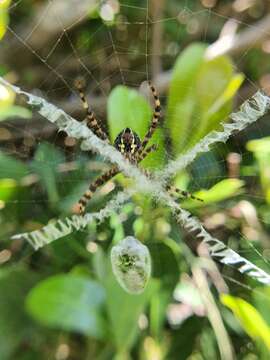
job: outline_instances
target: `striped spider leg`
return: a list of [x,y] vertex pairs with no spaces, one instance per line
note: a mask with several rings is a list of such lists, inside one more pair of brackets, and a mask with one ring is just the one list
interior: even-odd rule
[[[125,128],[119,133],[114,142],[114,147],[127,159],[132,163],[136,165],[140,163],[143,159],[147,157],[149,153],[156,151],[157,145],[154,144],[148,147],[147,146],[157,127],[160,119],[160,114],[161,108],[159,99],[154,86],[149,83],[152,92],[155,100],[155,109],[151,124],[142,142],[137,134],[130,128]],[[121,171],[116,164],[112,168],[99,177],[92,183],[90,185],[88,189],[78,202],[79,212],[83,216],[87,203],[90,201],[97,189],[111,179]],[[106,133],[101,128],[92,111],[90,110],[83,91],[81,82],[77,82],[76,85],[79,91],[80,96],[87,113],[87,125],[95,134],[103,140],[109,141]],[[198,199],[187,192],[181,190],[167,185],[166,190],[170,193],[176,193],[181,195],[184,197],[190,197],[193,199]],[[151,178],[151,173],[146,170],[144,173]]]
[[[174,196],[172,195],[176,194],[178,195],[175,197],[189,198],[202,202],[203,202],[203,200],[199,198],[194,196],[194,195],[187,191],[182,190],[172,185],[167,185],[166,184],[165,189],[170,196]],[[145,175],[146,176],[151,179],[152,177],[152,175],[150,171],[146,169],[144,169],[142,170]]]
[[84,81],[80,79],[77,79],[74,84],[79,93],[80,98],[82,102],[84,108],[86,112],[86,122],[88,127],[93,131],[95,135],[104,140],[108,141],[108,137],[106,133],[104,132],[97,119],[94,113],[90,108],[85,95],[84,88]]
[[159,123],[161,116],[161,105],[160,100],[157,94],[155,87],[149,81],[149,85],[155,101],[155,107],[153,117],[150,126],[141,143],[140,150],[139,148],[138,154],[140,154],[145,148],[149,142],[153,135]]
[[190,198],[198,201],[203,202],[203,200],[186,191],[180,189],[174,186],[170,185],[166,185],[166,190],[170,195],[177,194],[178,198],[180,196],[184,198]]
[[[155,100],[155,106],[154,113],[150,127],[143,140],[141,144],[140,148],[137,153],[137,157],[141,152],[143,152],[148,143],[152,137],[159,123],[161,115],[161,105],[160,100],[156,91],[155,87],[149,81],[149,85]],[[190,198],[195,200],[204,201],[198,198],[197,198],[190,193],[182,190],[173,186],[168,185],[166,186],[166,190],[171,196],[175,193],[185,198]],[[149,177],[150,173],[146,172],[145,174]]]
[[90,201],[97,189],[97,188],[101,186],[111,179],[116,175],[119,173],[119,169],[116,165],[96,179],[93,183],[90,184],[88,189],[80,199],[78,203],[79,211],[80,215],[82,215],[85,213],[85,209],[88,202]]

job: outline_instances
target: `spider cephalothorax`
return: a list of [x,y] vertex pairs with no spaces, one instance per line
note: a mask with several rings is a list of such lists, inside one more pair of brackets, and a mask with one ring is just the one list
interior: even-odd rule
[[114,142],[114,145],[118,151],[120,151],[122,154],[131,155],[135,154],[140,147],[141,145],[141,141],[139,137],[136,132],[129,128],[125,128],[124,130],[119,133]]
[[[161,110],[160,101],[153,85],[149,84],[154,98],[155,104],[155,109],[153,115],[152,120],[147,132],[141,142],[138,135],[128,127],[121,131],[114,141],[115,148],[119,151],[131,162],[137,165],[152,152],[157,150],[157,146],[155,144],[148,146],[149,143],[159,123]],[[90,185],[88,189],[78,202],[80,214],[83,214],[88,201],[90,200],[97,189],[99,187],[111,179],[121,171],[116,164],[110,169],[98,178],[92,183]],[[88,127],[102,140],[109,141],[108,137],[102,128],[94,113],[90,110],[82,88],[84,86],[79,82],[75,85],[78,88],[80,96],[86,110],[86,122]],[[165,189],[169,192],[176,193],[185,197],[189,196],[192,198],[196,198],[188,193],[176,188],[169,186]],[[149,176],[146,171],[147,176]]]

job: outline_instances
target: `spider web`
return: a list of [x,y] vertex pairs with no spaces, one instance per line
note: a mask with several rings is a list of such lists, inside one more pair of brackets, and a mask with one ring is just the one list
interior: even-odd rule
[[[20,30],[25,25],[16,23],[16,14],[21,14],[23,1],[13,2],[10,8],[10,23],[7,36],[1,44],[7,53],[11,52],[15,60],[8,70],[18,81],[21,87],[46,98],[65,110],[75,118],[83,117],[78,96],[74,89],[73,84],[75,77],[82,76],[86,80],[89,100],[93,99],[93,107],[104,127],[106,116],[104,112],[105,105],[111,91],[116,85],[122,84],[139,90],[151,104],[150,96],[145,90],[144,81],[153,78],[154,68],[162,64],[162,75],[166,78],[168,71],[173,65],[177,55],[193,37],[204,42],[211,40],[216,41],[220,31],[230,18],[204,6],[191,8],[188,4],[174,6],[173,10],[164,9],[157,18],[153,18],[153,12],[147,0],[135,5],[130,2],[109,1],[100,3],[96,11],[85,11],[66,26],[63,14],[54,13],[53,23],[58,24],[58,30],[41,46],[36,39],[55,5],[55,1],[47,0],[41,4],[42,10],[29,26],[25,26],[26,32]],[[1,143],[6,153],[16,158],[27,159],[37,146],[45,139],[59,148],[66,147],[70,168],[78,161],[85,161],[87,155],[80,151],[75,140],[59,133],[46,122],[33,113],[34,120],[30,124],[26,122],[4,122],[1,128],[8,130],[15,142],[9,140]],[[196,160],[195,165],[189,172],[189,190],[193,192],[202,188],[208,189],[221,180],[228,178],[228,161],[226,157],[233,147],[243,163],[250,162],[250,152],[246,151],[243,145],[256,134],[256,138],[268,135],[262,131],[266,119],[261,119],[246,130],[230,139],[230,145],[214,146],[212,151]],[[256,245],[242,228],[233,232],[234,236],[241,239],[241,249],[237,249],[238,253],[250,259],[269,272],[269,263],[266,255],[257,249]],[[227,202],[218,202],[215,206],[217,214],[221,216],[232,209],[239,212],[239,197],[234,197]],[[60,167],[60,185],[65,189],[73,184],[76,190],[78,182],[85,179],[83,173],[67,179],[62,175],[68,167],[63,163]],[[161,36],[166,38],[166,31],[176,33],[173,42],[166,46],[165,38],[158,48],[152,45],[153,32],[161,24]],[[239,72],[253,46],[251,43],[234,61],[235,71]],[[170,143],[165,139],[164,151],[158,153],[159,162],[163,163],[171,159]],[[264,200],[262,194],[244,193],[242,200],[251,203],[255,200]],[[254,93],[259,87],[252,79],[246,76],[249,93]],[[34,80],[29,78],[31,66],[40,69],[40,78]],[[196,130],[196,126],[191,124],[189,129],[183,134],[183,143],[187,143],[191,133]],[[39,200],[30,198],[26,201],[33,206],[33,213],[40,210]],[[25,55],[23,66],[16,66],[16,58],[22,50]],[[217,31],[213,34],[209,34],[211,20],[217,22]],[[45,167],[54,165],[58,161],[41,159]],[[257,213],[258,222],[267,229],[268,222],[266,218],[260,218]],[[256,178],[249,174],[248,179],[251,189],[256,183]],[[166,110],[164,109],[163,133],[170,130],[166,126]],[[167,99],[167,92],[161,91],[160,98],[164,104]],[[237,101],[239,105],[246,97],[240,91]],[[211,216],[201,219],[211,228]],[[238,19],[238,26],[245,28],[251,26]],[[115,20],[114,27],[107,18],[114,15]],[[241,286],[248,286],[243,283],[225,275]],[[183,27],[187,27],[186,40],[183,35]],[[221,169],[217,174],[212,172],[213,167]],[[100,162],[96,161],[93,166],[101,167]],[[103,191],[102,196],[110,190],[110,186]],[[91,29],[91,37],[88,36],[88,25]],[[18,199],[9,201],[15,203],[23,200]],[[180,184],[185,183],[185,179],[180,179]],[[95,16],[103,16],[103,21]],[[41,205],[47,201],[42,198]],[[82,192],[78,192],[77,200]],[[32,135],[34,127],[36,134]],[[44,223],[51,219],[44,219]],[[195,36],[198,31],[200,36]]]

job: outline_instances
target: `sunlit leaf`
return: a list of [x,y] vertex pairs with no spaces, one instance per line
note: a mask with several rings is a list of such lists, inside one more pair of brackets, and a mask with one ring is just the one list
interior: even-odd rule
[[25,108],[18,106],[17,106],[11,105],[13,106],[3,107],[0,106],[0,121],[3,120],[5,120],[9,118],[14,118],[16,117],[28,119],[31,118],[32,114],[31,111]]
[[253,298],[256,305],[256,307],[258,310],[262,315],[264,320],[265,320],[269,327],[270,327],[270,287],[262,287],[260,288],[256,288],[254,292],[253,290]]
[[8,8],[11,2],[11,0],[1,0],[0,3],[0,40],[2,39],[6,32],[9,19],[8,12]]
[[232,109],[232,99],[242,83],[244,77],[240,74],[234,74],[234,68],[232,62],[227,56],[223,56],[210,60],[204,59],[205,46],[202,44],[192,44],[183,51],[179,56],[175,64],[169,91],[167,121],[172,139],[173,149],[176,154],[193,145],[202,137],[207,133],[217,127],[221,121],[226,121]]
[[258,157],[262,156],[262,157],[266,155],[264,154],[270,153],[270,137],[265,137],[261,139],[252,140],[247,143],[247,149],[250,151],[254,152]]
[[270,203],[270,137],[264,137],[264,138],[256,140],[252,140],[247,143],[247,149],[253,153],[257,161],[259,166],[261,185],[267,202]]
[[227,295],[222,295],[221,299],[222,303],[231,309],[236,317],[240,322],[244,329],[250,337],[257,341],[261,339],[270,351],[270,327],[266,323],[259,312],[250,304],[244,300],[240,298]]
[[9,200],[16,191],[18,186],[18,183],[13,179],[0,179],[0,200],[5,201]]
[[232,62],[228,56],[221,56],[212,60],[205,60],[198,73],[198,77],[196,83],[196,87],[195,96],[197,104],[196,109],[199,120],[197,130],[193,131],[189,140],[189,146],[193,145],[208,132],[216,128],[221,121],[225,122],[232,110],[232,100],[243,81],[244,77],[240,74],[234,74],[234,67]]
[[[111,141],[113,142],[116,137],[124,128],[129,127],[136,131],[142,140],[147,130],[151,120],[153,111],[147,102],[136,90],[130,89],[124,86],[116,86],[110,94],[108,101],[108,121]],[[158,145],[158,150],[154,153],[150,154],[149,157],[142,162],[146,166],[160,166],[164,160],[163,151],[164,153],[162,133],[160,129],[158,129],[151,140],[150,144],[154,143]]]
[[[9,118],[19,117],[22,118],[30,118],[31,116],[31,111],[27,109],[20,106],[13,105],[15,98],[15,93],[4,85],[0,84],[0,121],[5,120]],[[1,2],[0,4],[0,14],[1,12]]]
[[231,179],[226,179],[222,180],[209,189],[207,190],[201,190],[192,194],[202,200],[204,202],[200,202],[195,200],[191,200],[183,201],[182,204],[184,207],[189,208],[201,207],[210,204],[219,202],[234,196],[238,194],[240,190],[244,185],[244,182],[241,180],[233,178],[229,178]]
[[235,95],[242,83],[244,79],[244,78],[243,74],[235,74],[234,76],[233,74],[231,79],[220,96],[215,100],[214,98],[214,101],[208,109],[206,109],[206,115],[209,117],[213,115],[218,111]]
[[195,43],[185,49],[179,56],[174,65],[169,91],[166,124],[170,129],[170,133],[175,151],[176,153],[180,152],[186,140],[187,133],[190,126],[194,109],[196,105],[195,88],[198,72],[204,60],[203,60],[206,47],[205,45],[199,43]]
[[0,85],[0,110],[7,107],[7,108],[12,105],[15,99],[15,94],[12,90],[1,84]]
[[[202,136],[213,130],[217,128],[221,121],[225,123],[228,119],[228,115],[232,112],[232,99],[236,94],[242,84],[244,80],[244,76],[241,74],[234,74],[231,78],[228,83],[223,92],[213,103],[207,110],[206,108],[205,117],[205,123],[206,125],[204,129],[202,129]],[[198,135],[198,140],[200,137]]]

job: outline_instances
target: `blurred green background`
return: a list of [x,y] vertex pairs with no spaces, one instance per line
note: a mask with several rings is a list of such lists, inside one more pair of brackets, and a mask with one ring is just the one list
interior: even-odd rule
[[[0,87],[0,360],[11,359],[75,359],[148,359],[270,359],[270,290],[233,269],[213,262],[196,238],[180,228],[167,209],[139,193],[117,213],[113,213],[103,223],[93,222],[83,231],[74,233],[52,243],[36,252],[22,240],[10,240],[12,235],[41,228],[51,220],[70,215],[74,210],[74,206],[89,184],[110,166],[99,156],[81,151],[77,141],[60,132],[1,84]],[[61,0],[17,1],[1,0],[0,5],[0,76],[30,92],[44,97],[78,119],[84,119],[83,109],[73,85],[77,76],[85,79],[88,99],[112,141],[123,128],[129,126],[143,138],[152,116],[151,99],[143,82],[151,78],[160,95],[163,109],[163,121],[152,141],[158,144],[158,150],[141,163],[151,170],[162,169],[167,162],[190,148],[211,130],[221,129],[220,122],[230,121],[229,114],[259,88],[270,94],[270,1],[257,0],[145,1],[92,0],[72,1]],[[202,198],[204,203],[184,200],[181,204],[198,217],[209,232],[258,266],[269,272],[270,184],[270,116],[266,115],[255,124],[233,137],[225,144],[215,145],[211,151],[202,155],[172,180],[173,184]],[[129,235],[135,236],[148,247],[152,260],[152,277],[142,295],[131,295],[122,290],[112,273],[109,254],[111,247]],[[99,211],[116,192],[130,185],[131,180],[119,175],[103,187],[88,204],[88,212]]]

